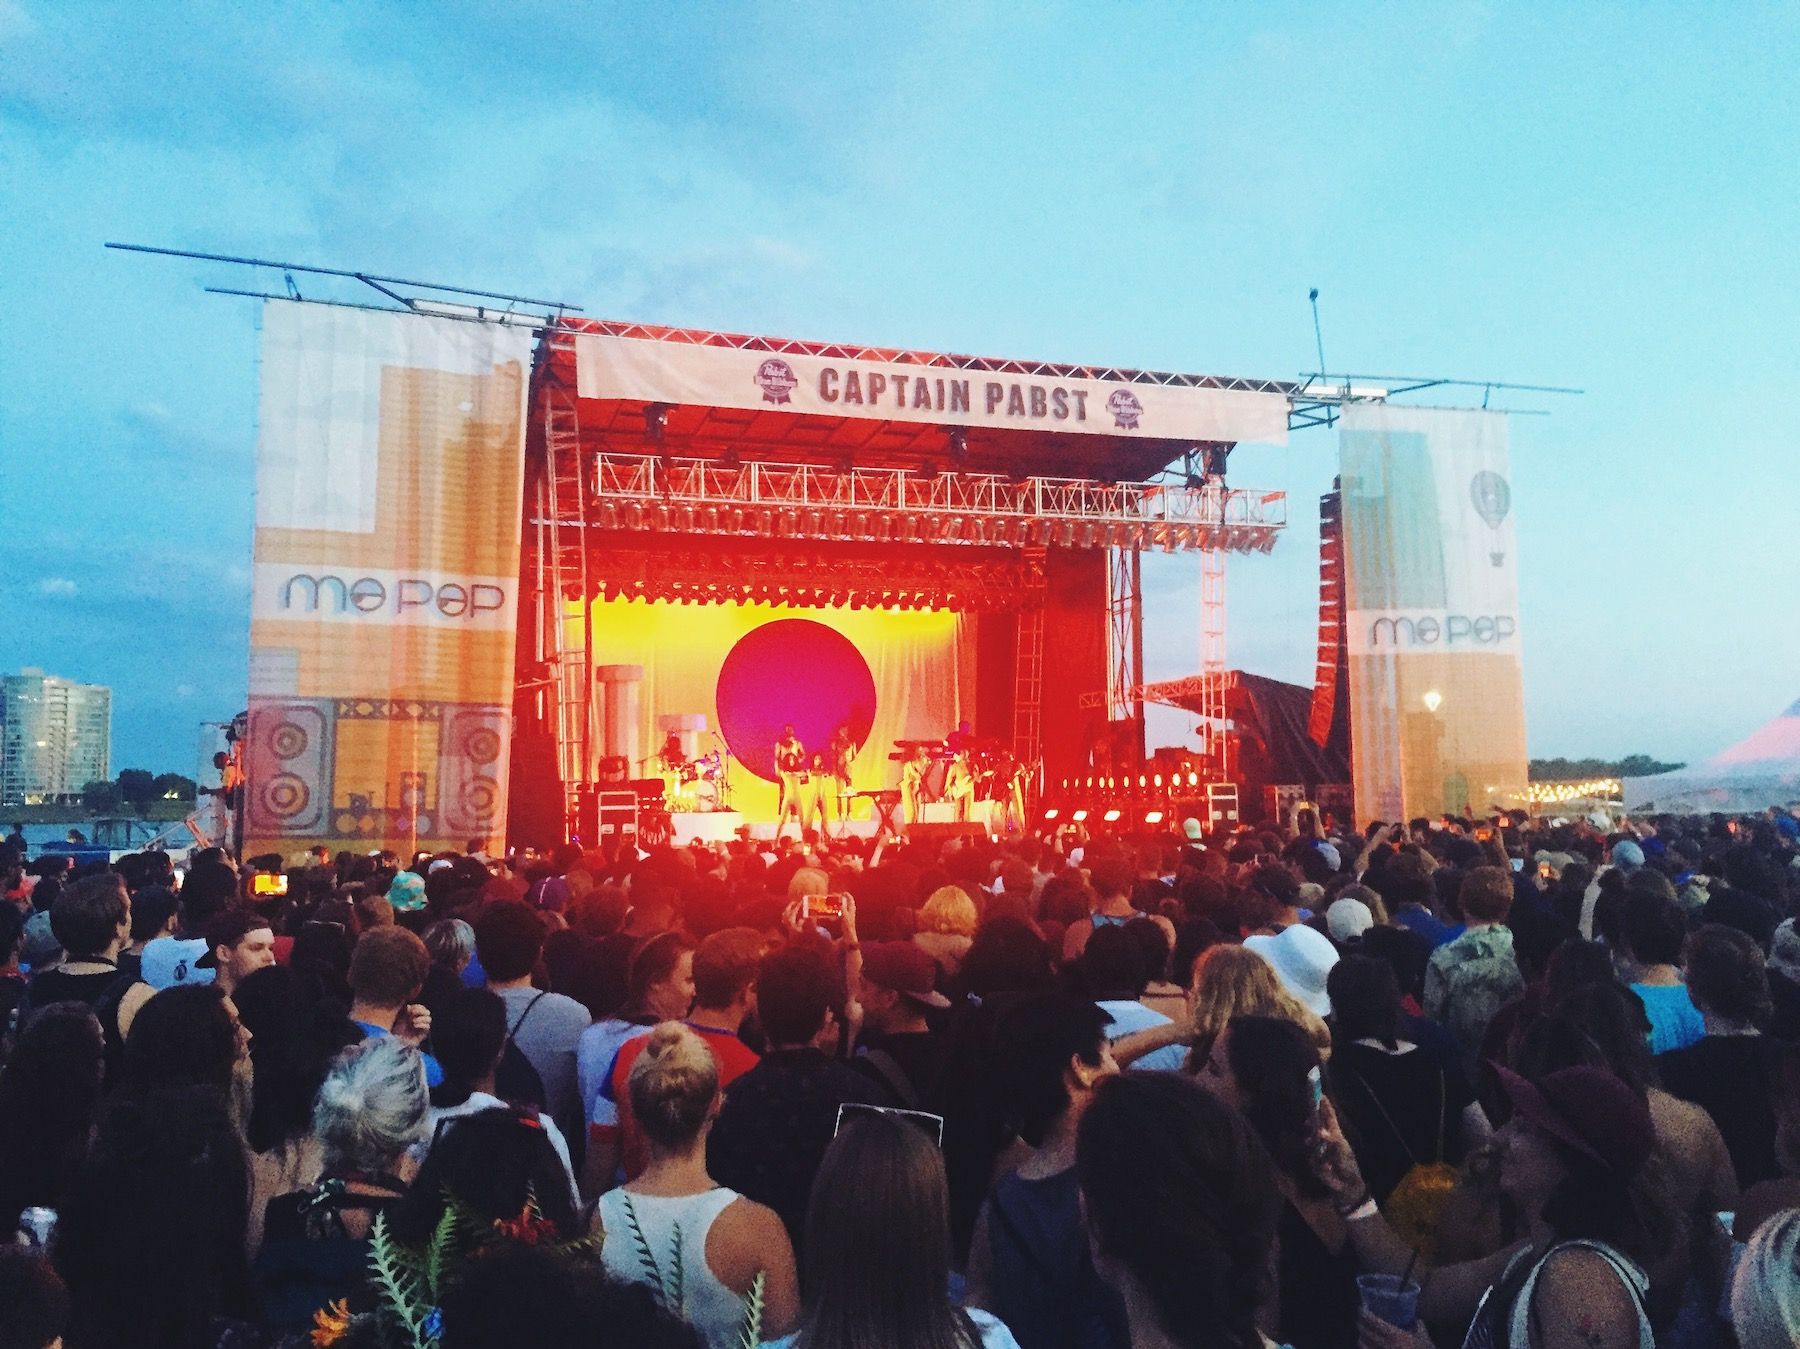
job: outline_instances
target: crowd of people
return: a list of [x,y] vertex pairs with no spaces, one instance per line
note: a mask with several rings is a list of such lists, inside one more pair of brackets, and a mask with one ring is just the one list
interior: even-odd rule
[[180,870],[154,851],[85,867],[0,844],[0,1349],[324,1346],[784,1349],[1427,1349],[1776,1349],[1800,1337],[1800,820],[1776,809],[1754,818],[1413,820],[1349,829],[1304,810],[1284,827],[1105,835],[1065,827],[1005,840],[793,839],[491,856],[485,851],[236,859],[207,848]]

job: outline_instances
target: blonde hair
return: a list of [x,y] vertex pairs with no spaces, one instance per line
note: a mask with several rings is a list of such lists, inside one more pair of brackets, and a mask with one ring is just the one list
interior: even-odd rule
[[972,937],[980,920],[975,903],[963,889],[955,885],[947,885],[936,890],[928,897],[919,914],[919,926],[923,931],[941,934]]
[[651,1142],[666,1147],[679,1147],[691,1141],[704,1127],[718,1092],[718,1066],[708,1043],[681,1022],[669,1021],[654,1027],[629,1073],[627,1086],[635,1118]]
[[1290,1021],[1304,1029],[1323,1059],[1330,1054],[1330,1032],[1324,1021],[1283,987],[1270,964],[1255,952],[1240,945],[1217,945],[1202,953],[1194,967],[1190,996],[1197,1044],[1207,1044],[1223,1032],[1232,1019],[1241,1016],[1268,1016]]

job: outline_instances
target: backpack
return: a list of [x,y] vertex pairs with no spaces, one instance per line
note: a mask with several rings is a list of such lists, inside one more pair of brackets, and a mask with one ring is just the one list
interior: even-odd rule
[[1442,1068],[1438,1070],[1440,1098],[1436,1159],[1421,1163],[1375,1093],[1358,1073],[1345,1073],[1359,1084],[1411,1163],[1380,1208],[1390,1227],[1429,1265],[1433,1261],[1438,1233],[1445,1208],[1459,1180],[1459,1170],[1443,1160],[1447,1109],[1445,1077]]
[[538,1110],[545,1109],[547,1094],[540,1075],[514,1038],[545,993],[539,992],[507,1032],[495,1078],[495,1094],[507,1102],[518,1105],[528,1105]]

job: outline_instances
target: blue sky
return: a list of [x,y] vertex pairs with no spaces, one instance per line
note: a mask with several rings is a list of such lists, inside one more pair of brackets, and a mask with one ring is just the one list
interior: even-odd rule
[[[792,6],[567,4],[390,6],[96,5],[0,0],[0,669],[30,664],[115,687],[115,764],[188,769],[199,722],[235,711],[244,692],[257,348],[254,304],[201,294],[220,269],[102,252],[105,238],[312,261],[567,299],[605,316],[941,349],[1279,377],[1314,365],[1307,287],[1321,287],[1327,359],[1336,370],[1446,375],[1583,386],[1511,430],[1532,752],[1699,758],[1800,697],[1800,627],[1789,614],[1800,476],[1795,466],[1800,209],[1800,10],[1790,4],[1231,6],[1205,4]],[[1311,431],[1234,457],[1234,479],[1290,492],[1292,530],[1274,555],[1232,565],[1231,663],[1304,682],[1313,664],[1316,497],[1332,480],[1335,440]],[[1191,672],[1197,660],[1193,561],[1151,566],[1146,640],[1152,678]]]

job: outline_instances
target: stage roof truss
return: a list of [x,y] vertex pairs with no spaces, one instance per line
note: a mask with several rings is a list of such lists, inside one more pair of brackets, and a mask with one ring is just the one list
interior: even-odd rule
[[948,471],[931,474],[888,468],[825,469],[818,466],[599,452],[592,457],[586,524],[605,529],[758,536],[821,541],[971,543],[1025,547],[1041,546],[1155,548],[1168,552],[1207,550],[1267,553],[1286,524],[1286,494],[1210,484],[1196,490],[1173,484],[1128,484]]

